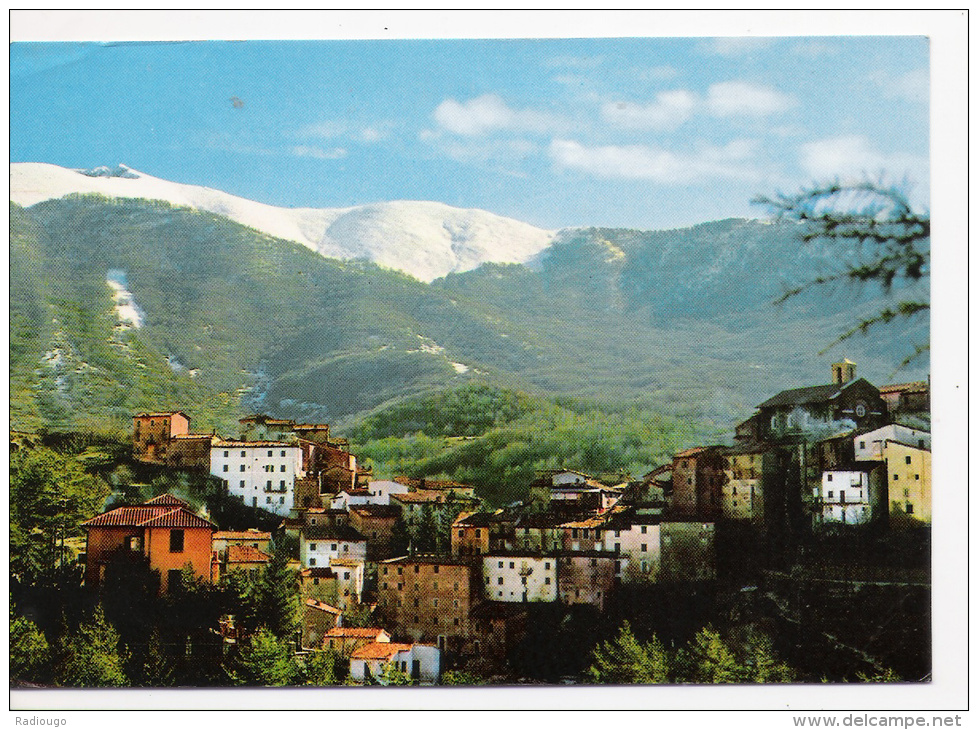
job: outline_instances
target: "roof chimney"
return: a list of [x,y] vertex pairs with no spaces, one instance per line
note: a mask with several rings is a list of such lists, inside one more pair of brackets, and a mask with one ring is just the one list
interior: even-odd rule
[[832,364],[832,375],[833,383],[837,385],[844,385],[855,379],[856,375],[856,364],[844,357],[843,361]]

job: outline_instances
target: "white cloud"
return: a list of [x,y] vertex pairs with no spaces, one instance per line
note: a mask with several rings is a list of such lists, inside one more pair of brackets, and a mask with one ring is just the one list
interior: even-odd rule
[[528,109],[516,110],[509,107],[497,94],[486,94],[461,103],[453,99],[447,99],[440,103],[433,114],[435,120],[442,129],[461,136],[477,136],[499,131],[548,132],[553,128],[556,120],[552,115]]
[[874,76],[873,80],[887,96],[913,102],[928,103],[929,99],[930,85],[929,72],[927,68],[920,68],[895,76],[889,73],[880,73]]
[[925,183],[928,178],[928,162],[926,158],[903,153],[885,154],[876,149],[865,136],[850,135],[819,140],[802,145],[800,152],[800,163],[806,173],[816,179],[825,180],[839,178],[843,180],[861,180],[868,176],[873,179],[883,176],[890,181],[897,181],[905,177],[916,183]]
[[672,128],[678,126],[690,118],[699,102],[695,95],[686,90],[674,90],[659,93],[654,104],[644,105],[628,102],[611,102],[604,105],[601,110],[602,116],[606,121],[619,126],[632,129],[655,128]]
[[682,89],[660,92],[653,103],[646,105],[622,101],[606,103],[602,108],[602,117],[608,122],[628,129],[657,128],[674,128],[687,121],[695,114],[705,114],[722,118],[739,116],[756,117],[777,114],[794,106],[796,102],[794,97],[767,86],[762,86],[742,81],[728,81],[711,85],[704,96]]
[[764,116],[784,111],[794,105],[795,101],[793,97],[770,87],[762,86],[740,81],[729,81],[711,85],[707,91],[706,105],[712,115],[721,117],[736,116]]
[[747,180],[756,180],[760,176],[753,163],[758,144],[752,140],[735,140],[723,146],[703,144],[691,152],[677,152],[658,147],[638,145],[587,147],[573,140],[554,140],[550,146],[549,153],[555,164],[562,168],[579,171],[603,178],[651,180],[665,184],[683,184],[698,180],[716,178]]
[[294,156],[301,157],[306,157],[323,160],[333,160],[340,159],[347,156],[347,150],[343,148],[339,147],[328,149],[313,146],[299,145],[291,148],[291,152]]

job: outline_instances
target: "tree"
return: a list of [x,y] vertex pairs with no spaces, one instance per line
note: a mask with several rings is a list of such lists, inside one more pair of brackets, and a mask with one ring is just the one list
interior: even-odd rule
[[748,630],[744,638],[737,642],[725,640],[713,627],[704,627],[695,636],[677,662],[682,668],[682,680],[705,684],[744,683],[769,683],[790,682],[795,679],[795,672],[787,665],[778,661],[769,637],[757,630]]
[[405,672],[398,668],[395,662],[387,662],[384,666],[381,676],[377,678],[377,683],[383,686],[409,686],[415,684],[414,680]]
[[422,508],[421,520],[416,535],[416,547],[419,552],[424,553],[430,553],[435,551],[437,547],[437,539],[439,527],[433,506],[429,503],[425,503]]
[[622,625],[616,638],[595,647],[592,653],[593,662],[588,671],[588,678],[592,683],[609,684],[653,684],[669,682],[669,664],[666,652],[660,641],[654,635],[649,643],[643,644],[634,636],[629,622],[625,621]]
[[50,574],[66,557],[63,539],[76,532],[78,524],[98,513],[110,492],[108,485],[100,478],[87,473],[77,460],[44,447],[22,449],[11,454],[10,465],[10,566],[12,575],[27,580],[39,574]]
[[42,682],[47,676],[50,659],[50,648],[45,636],[34,623],[23,617],[14,617],[12,613],[9,631],[10,645],[10,677],[12,681]]
[[341,684],[346,679],[348,664],[339,653],[332,649],[314,652],[310,658],[306,661],[304,673],[306,684],[320,686],[325,686]]
[[60,686],[83,687],[126,687],[129,683],[124,671],[125,655],[120,649],[120,636],[106,620],[100,605],[89,622],[81,624],[76,632],[65,635],[59,643],[58,650],[59,655],[55,668],[55,684]]
[[294,640],[299,626],[299,589],[296,573],[288,568],[287,556],[280,550],[275,550],[271,560],[261,572],[251,591],[252,602],[250,619],[256,625],[263,625],[279,638]]
[[462,670],[449,670],[442,674],[440,681],[441,685],[452,686],[479,685],[486,685],[486,680],[475,674]]
[[238,662],[241,671],[239,675],[245,684],[264,686],[283,686],[295,684],[299,676],[299,668],[294,658],[290,640],[277,637],[269,629],[262,627],[249,641],[240,654]]
[[[839,245],[846,248],[846,258],[852,260],[839,271],[815,277],[806,283],[786,291],[778,301],[782,302],[810,289],[835,282],[876,283],[883,293],[898,300],[859,322],[827,346],[824,351],[858,334],[894,320],[911,318],[930,310],[928,293],[912,290],[913,285],[929,277],[930,249],[930,214],[914,212],[904,194],[898,188],[867,182],[849,184],[833,183],[806,189],[795,195],[779,194],[773,198],[759,197],[754,202],[769,207],[779,218],[802,223],[800,238],[805,243],[814,242]],[[919,342],[899,366],[905,366],[929,350],[929,342]]]

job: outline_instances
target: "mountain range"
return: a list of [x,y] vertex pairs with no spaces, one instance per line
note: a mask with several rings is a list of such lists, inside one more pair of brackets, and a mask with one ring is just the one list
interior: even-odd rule
[[282,208],[259,203],[205,187],[175,183],[142,173],[123,165],[85,170],[75,170],[42,163],[15,163],[10,165],[11,201],[26,207],[70,194],[95,194],[116,198],[156,200],[216,214],[277,238],[297,242],[327,257],[342,259],[364,259],[408,273],[426,283],[450,273],[469,271],[486,262],[527,263],[551,243],[556,233],[480,210],[462,210],[439,203],[422,201],[395,201],[345,208]]
[[926,362],[895,373],[897,365],[928,333],[928,322],[899,322],[819,355],[819,351],[884,300],[873,288],[819,288],[776,307],[772,303],[785,288],[838,268],[845,254],[826,246],[800,245],[794,224],[729,219],[667,232],[587,228],[548,232],[482,211],[461,211],[436,203],[384,203],[341,210],[283,210],[200,188],[161,181],[123,167],[79,172],[47,165],[11,165],[10,257],[11,427],[126,429],[137,410],[179,408],[192,415],[194,429],[233,433],[235,420],[247,410],[346,426],[406,399],[478,382],[542,395],[654,411],[727,432],[773,391],[828,381],[829,363],[846,355],[858,363],[859,373],[877,384],[926,377]]

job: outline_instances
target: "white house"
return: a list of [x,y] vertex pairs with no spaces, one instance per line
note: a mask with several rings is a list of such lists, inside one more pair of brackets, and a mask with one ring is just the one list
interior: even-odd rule
[[302,449],[298,445],[268,441],[219,441],[211,447],[210,460],[210,473],[222,479],[230,495],[237,497],[247,506],[259,507],[283,516],[288,515],[293,506],[295,480],[306,476],[302,466]]
[[366,539],[353,528],[346,525],[317,525],[303,527],[300,536],[300,561],[303,568],[314,567],[331,567],[335,560],[349,561],[360,563],[366,562],[367,544]]
[[884,460],[883,453],[887,442],[896,442],[909,446],[930,451],[931,447],[931,434],[925,431],[914,429],[898,424],[890,424],[872,431],[855,436],[853,442],[856,461]]
[[338,603],[344,610],[352,604],[362,602],[365,571],[365,565],[363,561],[354,559],[332,558],[329,566],[336,576],[337,585]]
[[557,567],[557,558],[545,555],[510,553],[483,557],[484,594],[489,600],[508,602],[552,602],[558,600]]
[[879,517],[887,515],[887,489],[885,464],[877,461],[861,461],[850,464],[844,464],[823,472],[821,485],[814,496],[821,505],[820,511],[816,513],[816,519],[820,518],[823,524],[866,524]]
[[656,582],[661,564],[661,542],[659,520],[655,517],[643,520],[615,520],[608,524],[602,532],[602,543],[605,551],[613,553],[615,557],[615,574],[623,583]]
[[356,681],[364,681],[369,677],[380,680],[384,673],[386,666],[390,665],[406,674],[420,684],[436,684],[440,675],[440,652],[437,647],[424,644],[404,644],[389,642],[375,642],[356,649],[350,657],[350,676]]

